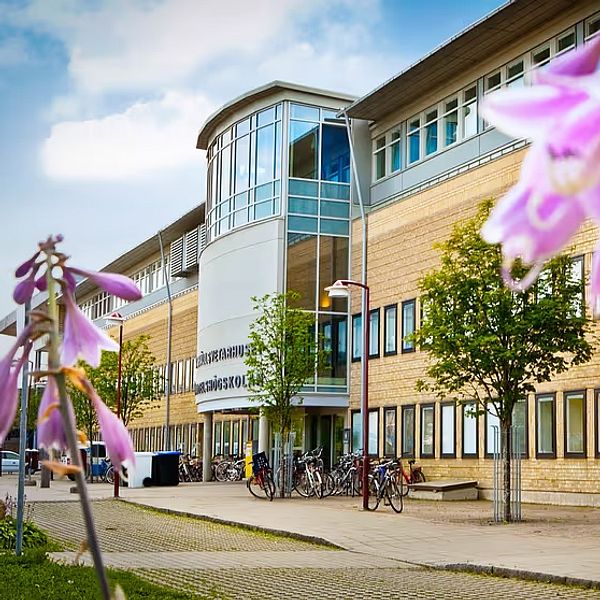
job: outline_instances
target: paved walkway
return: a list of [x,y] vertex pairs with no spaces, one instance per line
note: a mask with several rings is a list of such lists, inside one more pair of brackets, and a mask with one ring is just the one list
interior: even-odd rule
[[[490,586],[510,584],[506,580],[468,579],[468,586],[458,573],[423,571],[417,564],[441,567],[459,564],[541,573],[554,577],[597,582],[600,586],[599,536],[600,509],[524,508],[525,515],[543,510],[545,520],[533,519],[524,524],[488,525],[477,516],[491,508],[488,503],[460,503],[439,505],[409,500],[400,516],[383,507],[373,514],[359,510],[359,499],[331,498],[322,500],[297,498],[269,502],[251,497],[243,484],[184,484],[174,488],[122,489],[123,500],[167,510],[326,540],[346,551],[229,528],[209,522],[174,519],[153,512],[141,511],[126,503],[94,502],[94,511],[107,564],[133,569],[146,578],[181,588],[185,581],[191,591],[213,583],[229,593],[219,597],[312,597],[349,597],[334,589],[378,590],[383,594],[391,586],[408,591],[404,597],[427,598],[450,597],[452,589],[462,591],[453,597],[476,598],[475,591],[496,597],[544,598],[556,594],[563,597],[600,597],[600,593],[570,588],[568,592],[537,588],[516,581],[494,596]],[[28,503],[35,502],[34,519],[66,543],[67,551],[60,557],[71,561],[83,535],[80,512],[69,482],[56,480],[49,489],[26,488]],[[275,582],[292,575],[296,585],[302,586],[303,592],[284,596]],[[16,478],[0,478],[0,497],[16,493]],[[93,499],[111,498],[112,488],[100,483],[90,487]],[[329,596],[312,583],[311,575],[319,581],[332,578],[347,583],[332,584]],[[247,574],[263,572],[267,568],[262,580],[265,585],[254,588]],[[435,515],[447,511],[456,522],[435,522]],[[246,581],[243,595],[231,582],[239,576]],[[478,524],[466,524],[465,509]],[[554,525],[552,515],[560,517]]]

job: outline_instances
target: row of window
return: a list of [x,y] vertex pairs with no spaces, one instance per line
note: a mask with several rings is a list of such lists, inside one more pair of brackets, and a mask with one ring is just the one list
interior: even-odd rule
[[[190,454],[197,457],[201,452],[202,434],[202,425],[198,423],[186,423],[188,424],[171,425],[169,428],[170,448],[178,450],[185,454]],[[165,450],[166,446],[166,431],[164,426],[159,426],[155,427],[145,427],[133,428],[129,430],[134,446],[135,450],[139,452],[152,452]]]
[[[383,307],[383,355],[387,356],[397,354],[398,324],[398,303]],[[401,313],[401,343],[400,348],[402,353],[414,352],[415,346],[410,337],[415,331],[416,325],[416,299],[411,299],[401,303],[400,307]],[[369,358],[376,358],[380,356],[380,328],[381,312],[379,308],[370,310],[369,337]],[[352,361],[361,360],[363,347],[362,330],[362,313],[352,315],[352,334],[353,338],[352,349]]]
[[[369,411],[369,441],[368,452],[372,455],[414,457],[418,440],[419,456],[423,458],[448,457],[478,458],[479,454],[479,428],[484,427],[484,457],[492,457],[499,449],[500,422],[493,409],[489,407],[482,417],[478,416],[476,402],[457,405],[453,402],[441,402],[437,411],[435,403],[373,409]],[[562,394],[563,424],[563,456],[569,458],[584,458],[588,456],[587,439],[588,424],[586,390],[567,391]],[[534,429],[536,458],[553,458],[557,457],[556,440],[556,411],[557,395],[553,393],[536,394],[534,402],[535,410]],[[513,411],[513,445],[526,459],[529,455],[529,402],[523,400],[515,404]],[[355,452],[362,447],[362,424],[360,411],[352,411],[352,447]],[[595,432],[595,456],[600,458],[600,390],[594,390]],[[462,437],[459,451],[457,441],[457,418],[462,419]],[[418,439],[416,435],[416,411],[420,414]],[[380,415],[383,420],[383,438],[380,443]],[[436,449],[436,427],[440,428]],[[400,417],[399,429],[397,424],[398,412]],[[400,432],[400,443],[398,446],[398,428]]]
[[168,376],[170,384],[170,394],[193,392],[195,383],[195,357],[189,357],[187,358],[171,362],[169,371],[166,364],[156,366],[155,369],[160,382],[161,396],[166,392],[165,383]]
[[[552,58],[575,47],[576,41],[575,27],[572,27],[537,47],[483,77],[481,87],[475,82],[396,126],[373,141],[373,180],[377,181],[457,143],[479,133],[489,125],[478,119],[477,106],[482,94],[490,93],[502,87],[515,87],[529,83],[532,71],[543,66]],[[600,30],[600,13],[584,21],[584,28],[586,41]]]
[[218,421],[214,422],[213,437],[213,456],[223,455],[224,456],[237,456],[244,453],[247,440],[258,440],[258,434],[259,422],[258,418],[234,420]]

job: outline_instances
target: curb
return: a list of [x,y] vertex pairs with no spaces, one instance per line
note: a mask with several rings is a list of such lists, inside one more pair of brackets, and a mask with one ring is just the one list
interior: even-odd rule
[[566,576],[562,576],[532,571],[502,567],[498,567],[491,565],[483,565],[464,563],[455,563],[457,564],[434,565],[426,565],[431,568],[441,570],[483,574],[506,578],[533,581],[544,583],[551,583],[600,590],[600,581]]
[[123,502],[159,512],[179,516],[184,516],[193,519],[215,523],[243,529],[250,531],[267,533],[282,537],[286,537],[324,546],[337,550],[343,550],[347,551],[347,549],[324,538],[293,532],[261,526],[205,515],[172,509],[152,506],[122,498],[118,498],[117,501]]

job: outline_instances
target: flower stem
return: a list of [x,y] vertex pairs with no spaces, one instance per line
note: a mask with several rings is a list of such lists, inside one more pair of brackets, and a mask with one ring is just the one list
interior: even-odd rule
[[59,319],[55,280],[52,275],[53,264],[50,252],[47,256],[47,266],[48,315],[52,320],[52,327],[50,333],[49,358],[49,369],[56,372],[54,375],[59,393],[59,408],[65,427],[67,442],[72,464],[79,468],[75,475],[76,482],[87,532],[88,546],[94,563],[104,600],[111,600],[111,595],[95,528],[92,513],[91,506],[83,471],[81,467],[74,418],[68,399],[64,374],[58,372],[60,365],[59,347],[60,343],[59,330]]

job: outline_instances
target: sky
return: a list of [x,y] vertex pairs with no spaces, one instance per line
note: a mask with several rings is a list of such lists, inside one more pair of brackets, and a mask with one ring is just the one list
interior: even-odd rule
[[73,257],[72,263],[89,268],[101,268],[204,200],[205,153],[195,148],[197,133],[208,116],[225,102],[247,91],[278,79],[362,96],[501,4],[501,0],[245,0],[0,0],[0,319],[13,310],[14,268],[35,252],[37,242],[51,233],[64,234],[63,251]]

